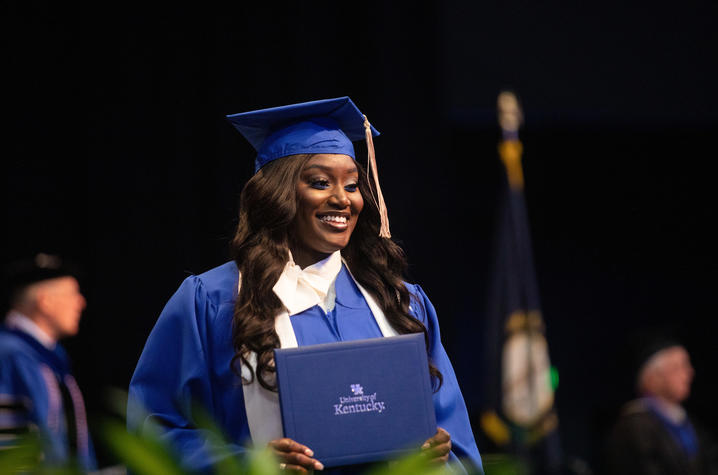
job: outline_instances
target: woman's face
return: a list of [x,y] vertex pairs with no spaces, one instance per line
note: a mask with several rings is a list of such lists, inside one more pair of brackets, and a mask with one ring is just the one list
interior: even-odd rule
[[317,154],[309,159],[302,170],[297,186],[297,213],[292,229],[294,246],[291,250],[296,263],[303,268],[325,258],[330,254],[345,247],[348,243],[363,206],[363,200],[358,187],[358,171],[355,163],[350,156],[337,154]]

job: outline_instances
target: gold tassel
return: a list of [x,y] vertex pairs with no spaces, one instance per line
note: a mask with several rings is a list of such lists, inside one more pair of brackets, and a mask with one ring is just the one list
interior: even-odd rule
[[372,198],[379,210],[381,222],[379,236],[385,238],[391,238],[389,226],[388,213],[379,183],[378,172],[375,156],[373,142],[373,138],[371,130],[371,126],[366,116],[364,114],[364,124],[366,140],[368,152],[368,156],[367,179],[371,187],[370,169],[373,176],[374,190],[376,194],[376,199],[372,193]]

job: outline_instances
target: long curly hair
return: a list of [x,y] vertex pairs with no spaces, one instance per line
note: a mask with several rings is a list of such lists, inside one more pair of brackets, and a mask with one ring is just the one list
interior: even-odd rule
[[[281,345],[275,329],[275,318],[282,308],[281,300],[272,291],[288,260],[291,241],[291,227],[297,211],[297,198],[296,185],[311,154],[289,156],[269,162],[247,182],[240,195],[239,220],[236,233],[230,243],[230,252],[239,269],[241,277],[240,291],[234,307],[232,337],[235,354],[231,362],[233,371],[241,377],[244,384],[249,384],[256,378],[264,389],[276,391],[276,371],[272,351]],[[391,326],[400,334],[423,332],[428,351],[430,351],[428,333],[423,323],[409,313],[411,295],[404,284],[403,276],[408,266],[403,250],[391,240],[379,237],[380,214],[362,166],[356,162],[359,173],[359,189],[364,201],[364,206],[349,242],[342,252],[354,278],[375,298]],[[436,391],[441,386],[443,378],[436,366],[430,361],[429,369]],[[251,375],[247,378],[241,375],[240,362],[250,369]],[[251,371],[250,356],[256,353],[256,371]],[[415,305],[422,305],[415,300]]]

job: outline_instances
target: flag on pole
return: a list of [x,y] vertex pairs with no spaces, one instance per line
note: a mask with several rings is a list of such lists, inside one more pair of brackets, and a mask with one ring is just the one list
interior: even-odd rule
[[522,114],[517,98],[512,92],[502,92],[498,98],[498,117],[503,137],[498,147],[507,185],[502,188],[494,251],[494,266],[487,318],[485,368],[487,394],[481,418],[481,430],[500,450],[512,452],[525,462],[532,474],[559,473],[561,457],[558,441],[558,419],[554,410],[554,391],[557,385],[557,373],[551,368],[534,266],[524,192],[524,178],[521,160],[523,151],[519,136]]

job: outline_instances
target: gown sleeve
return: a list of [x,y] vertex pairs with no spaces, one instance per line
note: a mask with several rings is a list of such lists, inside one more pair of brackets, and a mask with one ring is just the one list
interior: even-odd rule
[[[175,451],[182,465],[190,470],[207,471],[217,460],[217,453],[210,444],[211,439],[205,430],[197,427],[192,416],[193,408],[198,406],[216,418],[217,412],[208,362],[208,346],[210,327],[218,308],[208,296],[200,279],[193,276],[186,279],[167,303],[149,337],[139,360],[130,384],[127,417],[129,430],[141,433],[148,430],[153,423],[161,428],[161,440],[168,442]],[[220,447],[223,453],[239,454],[244,452],[245,448],[237,444]],[[238,401],[238,405],[243,409],[243,401]],[[221,426],[222,421],[216,421]]]
[[443,382],[439,390],[433,394],[433,399],[437,425],[445,429],[451,436],[452,448],[449,459],[454,462],[460,460],[466,470],[470,473],[483,473],[482,463],[473,434],[464,400],[457,379],[450,361],[441,342],[439,326],[435,308],[419,285],[406,284],[413,296],[411,307],[412,312],[426,326],[429,336],[429,355],[430,359],[443,376]]
[[13,354],[5,350],[0,353],[0,432],[1,438],[0,449],[13,446],[18,441],[18,435],[30,432],[33,425],[40,425],[40,420],[35,411],[38,405],[42,404],[46,395],[41,389],[43,385],[42,381],[29,358],[25,358],[20,354]]

